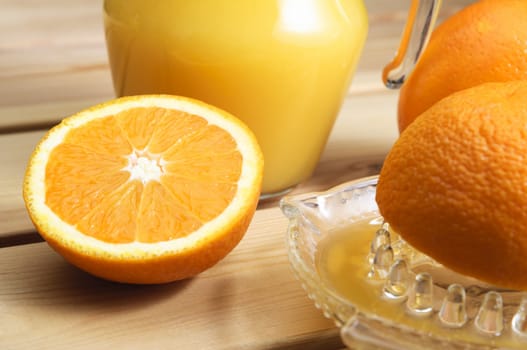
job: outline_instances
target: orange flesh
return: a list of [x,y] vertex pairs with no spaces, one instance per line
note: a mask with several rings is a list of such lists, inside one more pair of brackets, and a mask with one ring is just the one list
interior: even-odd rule
[[[241,174],[242,157],[232,136],[221,128],[208,123],[204,118],[179,111],[156,108],[136,108],[124,112],[91,121],[69,132],[62,143],[51,152],[46,169],[46,205],[66,222],[76,227],[80,232],[106,242],[115,243],[143,242],[147,243],[164,241],[188,235],[222,212],[235,195],[238,180]],[[148,162],[159,175],[152,177],[147,176],[132,177],[128,167],[140,167],[141,161]]]

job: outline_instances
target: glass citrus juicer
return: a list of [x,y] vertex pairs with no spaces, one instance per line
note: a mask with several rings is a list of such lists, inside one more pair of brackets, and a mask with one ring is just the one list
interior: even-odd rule
[[325,192],[311,193],[284,197],[280,203],[282,211],[289,219],[287,238],[289,259],[295,273],[315,305],[341,328],[341,338],[351,349],[391,349],[395,350],[442,349],[527,349],[527,293],[498,288],[449,270],[429,257],[414,249],[398,236],[380,216],[375,200],[377,177],[373,176],[342,184]]
[[[377,176],[349,182],[323,192],[303,194],[281,198],[280,207],[289,220],[287,238],[289,259],[296,275],[317,307],[340,327],[341,338],[348,347],[354,349],[391,349],[395,350],[434,349],[527,349],[527,293],[521,291],[502,289],[452,271],[410,246],[395,233],[380,215],[375,200]],[[399,50],[394,60],[382,73],[387,87],[396,88],[403,84],[425,46],[437,15],[440,1],[413,0]]]

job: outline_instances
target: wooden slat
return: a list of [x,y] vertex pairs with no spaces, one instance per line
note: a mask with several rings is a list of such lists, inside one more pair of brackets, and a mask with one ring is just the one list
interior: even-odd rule
[[336,348],[328,345],[341,346],[335,326],[316,309],[293,275],[288,262],[285,244],[287,221],[277,208],[258,211],[245,237],[232,253],[217,265],[192,280],[157,286],[133,286],[110,283],[92,277],[69,265],[44,243],[39,243],[2,249],[0,257],[0,349],[57,349],[112,348],[193,349],[268,349],[277,347],[304,349]]
[[[37,111],[38,106],[49,106],[53,104],[76,103],[82,105],[84,101],[90,103],[107,99],[113,95],[107,60],[102,22],[102,1],[78,0],[74,1],[52,0],[46,1],[45,7],[39,0],[0,0],[0,32],[5,34],[0,36],[0,130],[21,124],[25,127],[34,121],[38,126],[43,123],[52,124],[70,112],[74,112],[76,108],[56,114],[52,113],[48,114],[44,108],[42,116]],[[28,109],[33,109],[35,113],[23,113]],[[52,105],[51,110],[57,109]]]
[[11,134],[33,130],[47,129],[58,123],[64,118],[86,108],[107,100],[106,96],[81,98],[81,97],[70,100],[57,101],[51,102],[34,103],[25,105],[0,106],[0,135],[5,134]]
[[6,245],[6,241],[12,240],[17,241],[16,235],[32,231],[33,227],[26,213],[22,196],[22,183],[26,165],[29,156],[37,142],[44,134],[43,130],[34,132],[0,135],[0,149],[5,150],[0,153],[0,164],[2,164],[2,171],[0,171],[0,246]]

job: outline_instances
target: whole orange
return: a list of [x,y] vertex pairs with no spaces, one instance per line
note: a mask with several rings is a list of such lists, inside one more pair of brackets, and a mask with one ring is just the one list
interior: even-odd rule
[[487,83],[455,93],[438,102],[419,117],[403,132],[388,154],[379,177],[376,198],[382,216],[409,244],[451,269],[499,286],[527,290],[527,80],[498,83]]
[[481,0],[467,7],[450,17],[437,27],[415,68],[401,88],[398,109],[398,125],[401,132],[417,117],[436,102],[454,92],[486,82],[494,82],[527,79],[527,0]]

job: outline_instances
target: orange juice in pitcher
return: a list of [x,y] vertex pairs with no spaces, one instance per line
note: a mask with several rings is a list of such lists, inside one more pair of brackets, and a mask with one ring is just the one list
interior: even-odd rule
[[241,119],[254,131],[264,154],[265,166],[262,193],[264,197],[282,193],[309,177],[316,166],[349,85],[367,34],[367,15],[362,0],[159,0],[153,2],[141,0],[104,0],[106,38],[115,91],[118,96],[153,93],[168,93],[196,98],[226,110]]

